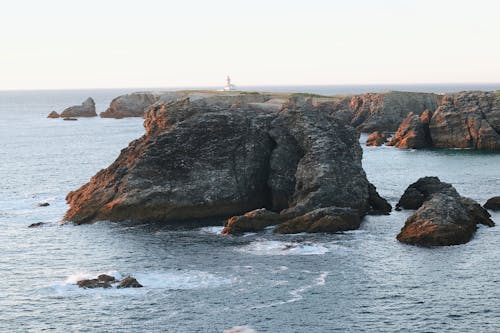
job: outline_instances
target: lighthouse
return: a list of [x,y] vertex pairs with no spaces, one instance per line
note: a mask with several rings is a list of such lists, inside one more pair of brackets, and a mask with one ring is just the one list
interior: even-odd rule
[[235,85],[231,83],[231,79],[228,74],[228,76],[226,78],[226,84],[224,86],[223,90],[226,91],[234,91],[236,89]]

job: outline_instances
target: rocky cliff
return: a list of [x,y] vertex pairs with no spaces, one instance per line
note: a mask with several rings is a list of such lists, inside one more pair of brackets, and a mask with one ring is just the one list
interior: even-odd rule
[[97,116],[95,105],[95,103],[93,99],[89,97],[80,105],[72,106],[65,109],[60,115],[60,117],[93,117]]
[[316,108],[308,101],[302,104],[288,103],[280,112],[274,108],[264,109],[252,103],[266,103],[269,97],[251,97],[241,95],[229,97],[215,97],[187,99],[166,103],[158,103],[152,106],[145,119],[146,134],[126,147],[114,163],[94,176],[89,183],[68,194],[67,199],[70,207],[64,219],[79,223],[101,220],[130,220],[171,222],[236,215],[259,208],[264,208],[296,217],[321,208],[336,207],[349,209],[360,217],[370,212],[386,211],[391,209],[368,181],[361,165],[361,150],[357,131]]
[[136,117],[143,117],[148,108],[159,99],[158,95],[151,93],[133,93],[119,96],[112,100],[108,109],[100,114],[100,117],[105,118],[113,118]]

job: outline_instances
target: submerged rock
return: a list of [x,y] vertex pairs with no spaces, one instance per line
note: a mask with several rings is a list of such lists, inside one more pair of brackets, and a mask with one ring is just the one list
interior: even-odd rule
[[35,228],[40,227],[47,224],[46,222],[35,222],[37,223],[33,223],[28,226],[28,228]]
[[495,211],[500,210],[500,196],[496,196],[489,199],[487,201],[484,205],[484,208]]
[[238,233],[257,229],[308,213],[319,208],[337,207],[353,209],[360,217],[375,211],[390,211],[390,206],[376,192],[367,179],[361,165],[361,151],[358,132],[307,102],[299,104],[289,103],[280,111],[266,111],[252,106],[256,98],[264,100],[269,97],[260,95],[211,96],[194,100],[186,99],[174,102],[153,105],[145,118],[146,135],[128,145],[112,165],[96,174],[90,182],[66,196],[70,207],[64,218],[77,224],[99,220],[123,220],[156,221],[175,223],[186,220],[233,216],[264,207],[270,209],[255,211],[232,219],[224,233]]
[[[60,117],[66,118],[81,117],[93,117],[97,116],[95,105],[95,103],[93,99],[89,97],[80,105],[68,107],[60,114]],[[66,120],[71,120],[69,119],[63,119]]]
[[157,94],[149,93],[133,93],[119,96],[112,100],[108,109],[100,114],[100,117],[105,118],[113,118],[136,117],[143,117],[146,112],[151,105],[158,101],[159,97]]
[[40,202],[39,204],[38,202],[38,207],[46,207],[51,205],[47,202]]
[[[420,179],[409,187],[405,193],[409,198],[415,199],[410,201],[412,206],[419,209],[407,219],[397,238],[401,242],[414,245],[429,246],[442,246],[462,244],[467,242],[471,239],[477,228],[477,224],[483,224],[491,227],[495,225],[487,211],[481,207],[478,203],[471,199],[460,196],[453,186],[449,184],[439,182],[439,179],[435,177],[428,177]],[[421,195],[416,195],[417,191]]]
[[61,116],[55,111],[53,111],[49,113],[47,117],[48,118],[58,118]]
[[63,120],[68,121],[76,121],[79,119],[70,117],[66,117],[64,118],[63,119]]
[[430,134],[429,125],[432,114],[429,110],[426,110],[419,116],[410,112],[400,125],[395,135],[388,144],[390,146],[394,146],[400,148],[404,148],[415,149],[431,147],[432,145],[432,140]]
[[500,149],[500,94],[496,92],[467,91],[453,94],[449,94],[444,97],[441,104],[434,114],[429,125],[432,139],[434,147],[449,148]]
[[381,146],[387,142],[390,135],[390,134],[386,132],[382,132],[376,131],[369,135],[366,142],[366,146]]

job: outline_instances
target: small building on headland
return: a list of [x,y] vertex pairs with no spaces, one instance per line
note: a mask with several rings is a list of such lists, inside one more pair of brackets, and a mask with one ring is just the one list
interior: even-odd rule
[[231,83],[231,79],[228,74],[228,76],[226,78],[226,84],[224,86],[223,90],[226,91],[232,91],[236,90],[236,86],[235,85]]

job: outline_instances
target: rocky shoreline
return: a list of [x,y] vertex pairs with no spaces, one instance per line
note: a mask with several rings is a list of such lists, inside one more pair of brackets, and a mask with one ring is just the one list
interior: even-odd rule
[[[469,138],[476,149],[495,148],[497,117],[500,110],[497,93],[470,92],[443,96],[432,94],[395,92],[344,97],[327,97],[304,94],[193,92],[182,91],[163,94],[137,93],[117,97],[101,116],[118,118],[144,115],[146,134],[131,143],[109,167],[99,172],[84,186],[68,194],[67,201],[70,206],[63,220],[79,224],[101,220],[173,223],[219,219],[228,219],[222,233],[236,235],[246,232],[255,232],[274,225],[274,233],[333,233],[359,228],[364,216],[371,214],[390,214],[391,207],[368,180],[361,166],[362,151],[359,142],[359,132],[374,129],[380,131],[370,136],[371,145],[386,144],[402,148],[424,148],[436,145],[436,133],[443,133],[442,118],[451,123],[467,114],[473,125],[480,124],[477,136]],[[397,207],[419,209],[408,220],[398,239],[404,243],[427,246],[459,244],[468,241],[472,236],[478,223],[493,226],[488,213],[478,204],[462,197],[451,187],[443,185],[446,190],[425,198],[415,205],[403,204],[406,193]],[[444,229],[455,236],[428,236],[424,241],[411,235],[417,231],[423,236],[422,225],[437,233]],[[449,216],[449,212],[436,209],[441,206],[466,213],[467,218]],[[450,221],[434,224],[425,222],[431,212],[443,220],[445,215]],[[388,133],[395,128],[401,122],[397,133],[389,140]],[[458,236],[454,229],[457,224],[466,233]],[[460,108],[464,99],[469,102],[465,108]]]

